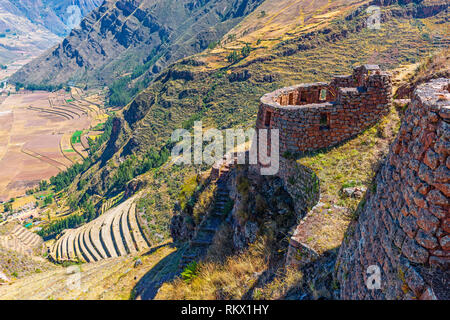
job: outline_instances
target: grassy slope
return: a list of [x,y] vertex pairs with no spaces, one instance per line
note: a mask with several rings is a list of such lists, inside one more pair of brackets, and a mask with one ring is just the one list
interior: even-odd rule
[[38,274],[42,272],[54,269],[54,266],[42,257],[29,256],[23,255],[17,252],[0,247],[0,272],[4,273],[7,277],[13,280],[18,279],[25,278],[33,274]]

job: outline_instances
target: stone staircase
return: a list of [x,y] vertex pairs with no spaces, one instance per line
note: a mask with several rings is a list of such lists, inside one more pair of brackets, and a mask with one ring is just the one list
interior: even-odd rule
[[225,211],[227,203],[230,201],[229,190],[227,184],[231,167],[236,161],[236,157],[224,156],[224,159],[214,165],[211,174],[212,178],[217,178],[216,183],[217,187],[215,197],[214,207],[212,211],[200,224],[194,236],[191,240],[181,259],[179,267],[183,269],[193,261],[205,255],[209,247],[212,243],[217,230],[226,218],[227,214]]
[[95,262],[100,260],[118,257],[136,253],[147,249],[150,247],[139,225],[136,215],[136,206],[133,199],[129,199],[116,207],[112,208],[96,219],[85,225],[79,228],[67,230],[55,243],[49,252],[52,259],[58,262],[69,261]]
[[0,236],[0,246],[4,247],[4,248],[18,252],[25,255],[32,255],[37,254],[42,251],[43,245],[43,239],[39,236],[20,225],[16,225],[10,233],[2,236]]

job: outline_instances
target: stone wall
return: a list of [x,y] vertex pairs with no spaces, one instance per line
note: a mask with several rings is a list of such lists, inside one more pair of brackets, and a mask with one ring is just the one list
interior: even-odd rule
[[[346,238],[342,244],[336,266],[336,279],[340,285],[341,299],[449,299],[450,231],[449,197],[450,193],[450,106],[450,79],[438,79],[418,87],[413,94],[411,105],[406,112],[397,138],[391,147],[389,154],[376,177],[376,190],[368,192],[365,206],[360,215],[358,222],[349,228]],[[373,270],[367,273],[370,266],[380,269],[381,289],[368,289],[367,282]]]
[[[301,219],[318,203],[320,196],[320,183],[319,179],[313,170],[300,164],[296,161],[280,157],[280,167],[278,175],[282,180],[285,188],[292,198],[294,202],[294,207],[298,218]],[[318,256],[316,252],[305,244],[298,241],[294,236],[290,238],[288,250],[286,256],[286,265],[299,267],[314,260]]]
[[299,85],[281,89],[262,96],[256,125],[257,129],[280,129],[280,155],[286,152],[301,153],[333,146],[354,136],[375,123],[384,115],[388,113],[391,100],[391,79],[390,75],[380,70],[378,66],[366,65],[355,68],[353,74],[349,76],[336,77],[328,84],[323,82]]

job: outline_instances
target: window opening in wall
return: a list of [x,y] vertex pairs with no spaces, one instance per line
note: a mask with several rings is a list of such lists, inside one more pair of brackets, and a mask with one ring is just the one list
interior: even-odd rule
[[289,101],[288,105],[294,105],[294,95],[295,94],[291,93],[289,95]]
[[320,90],[319,99],[321,101],[325,101],[327,96],[327,91],[326,89],[322,89]]
[[265,118],[265,126],[270,126],[272,113],[270,111],[266,111]]
[[321,113],[320,116],[320,130],[326,130],[330,129],[330,118],[328,113]]
[[300,92],[300,102],[307,102],[306,92]]

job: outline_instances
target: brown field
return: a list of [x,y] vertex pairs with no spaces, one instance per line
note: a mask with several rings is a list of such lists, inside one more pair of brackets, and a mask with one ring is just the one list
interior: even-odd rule
[[76,99],[82,96],[81,90],[73,102],[66,101],[73,98],[70,93],[60,91],[55,93],[43,92],[28,92],[12,95],[0,101],[0,201],[4,201],[24,194],[26,190],[36,186],[40,180],[48,179],[82,158],[76,153],[71,151],[70,138],[75,130],[86,130],[105,116],[98,106]]

